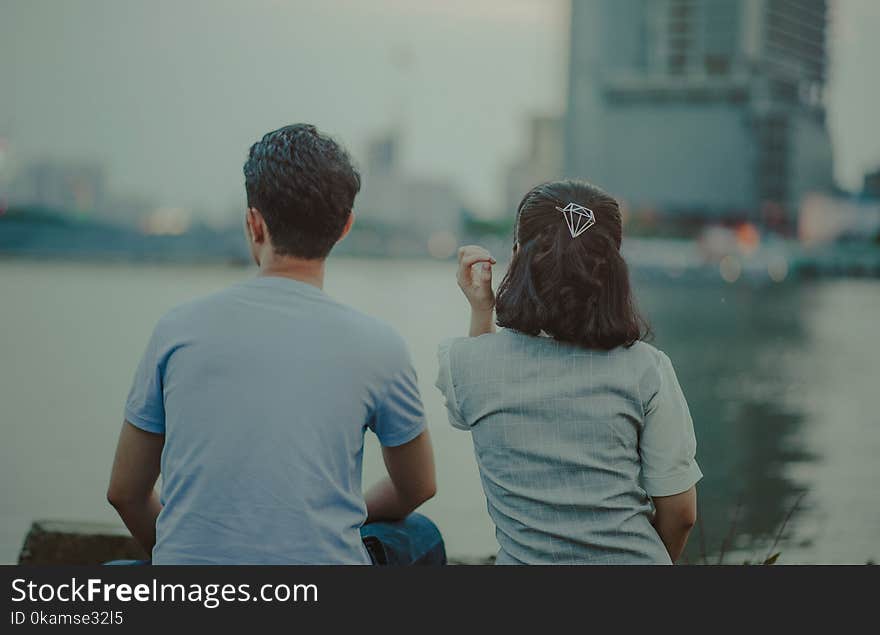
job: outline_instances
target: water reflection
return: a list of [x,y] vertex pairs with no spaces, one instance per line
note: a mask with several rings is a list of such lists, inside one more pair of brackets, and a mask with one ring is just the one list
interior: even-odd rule
[[[673,359],[690,404],[699,442],[698,458],[705,475],[700,487],[701,537],[696,532],[685,554],[691,562],[700,558],[702,549],[716,555],[729,532],[734,531],[735,560],[765,554],[790,510],[807,486],[791,476],[790,465],[815,462],[819,457],[798,441],[806,420],[806,402],[798,396],[822,388],[808,385],[799,362],[811,345],[804,319],[816,311],[816,296],[810,285],[780,284],[754,286],[638,280],[637,285],[641,302],[657,333],[656,344],[667,351]],[[812,503],[808,492],[784,535],[782,550],[794,542],[803,548],[809,544],[795,529]],[[805,363],[823,363],[818,358]]]

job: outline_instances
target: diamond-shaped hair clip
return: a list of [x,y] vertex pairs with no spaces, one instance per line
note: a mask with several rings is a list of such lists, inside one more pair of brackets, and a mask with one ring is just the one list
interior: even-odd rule
[[575,238],[579,236],[596,223],[595,215],[593,210],[574,203],[570,203],[563,208],[557,207],[555,209],[563,214],[572,238]]

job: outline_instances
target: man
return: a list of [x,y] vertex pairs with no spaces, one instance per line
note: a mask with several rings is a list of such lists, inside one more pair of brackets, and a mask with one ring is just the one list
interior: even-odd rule
[[[246,231],[251,253],[259,269],[258,277],[173,309],[158,322],[138,368],[128,400],[107,497],[134,536],[158,564],[442,564],[446,561],[442,538],[432,522],[412,511],[436,493],[433,454],[412,364],[404,342],[390,327],[329,298],[322,290],[326,258],[334,245],[348,234],[355,219],[351,209],[361,181],[346,151],[311,125],[295,124],[269,133],[251,147],[244,169],[247,196]],[[361,482],[364,434],[369,427],[381,441],[388,477],[363,496]],[[160,498],[153,489],[161,471],[163,479]]]

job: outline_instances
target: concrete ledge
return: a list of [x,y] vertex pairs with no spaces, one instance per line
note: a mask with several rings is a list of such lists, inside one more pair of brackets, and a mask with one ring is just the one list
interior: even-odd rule
[[[107,523],[96,523],[50,520],[41,520],[33,523],[27,535],[18,560],[19,564],[28,565],[81,565],[98,564],[117,559],[145,559],[146,555],[124,526]],[[450,559],[449,565],[490,565],[494,563],[494,555],[484,558],[466,558]]]
[[19,564],[36,565],[78,565],[99,564],[116,559],[146,559],[142,549],[130,535],[125,527],[107,523],[96,523],[65,521],[41,520],[33,523],[26,537],[18,559]]

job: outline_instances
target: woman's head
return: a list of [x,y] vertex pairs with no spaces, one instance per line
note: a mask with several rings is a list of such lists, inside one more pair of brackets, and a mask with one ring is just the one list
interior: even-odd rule
[[[543,332],[557,339],[587,348],[606,349],[630,345],[647,335],[647,326],[637,312],[632,296],[627,266],[619,251],[622,237],[622,219],[617,201],[605,192],[585,182],[566,180],[542,184],[529,191],[519,204],[514,232],[514,254],[509,268],[498,290],[496,305],[498,325],[533,335]],[[571,203],[593,211],[596,224],[574,237],[561,210]]]

